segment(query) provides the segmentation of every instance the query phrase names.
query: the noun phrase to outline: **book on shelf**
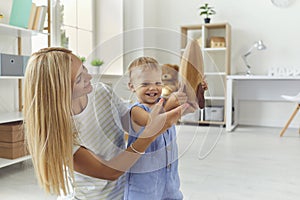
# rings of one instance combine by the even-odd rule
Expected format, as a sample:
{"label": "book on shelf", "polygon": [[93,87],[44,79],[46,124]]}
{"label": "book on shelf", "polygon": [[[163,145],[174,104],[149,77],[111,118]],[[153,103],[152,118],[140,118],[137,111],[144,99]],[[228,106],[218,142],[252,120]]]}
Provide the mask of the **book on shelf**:
{"label": "book on shelf", "polygon": [[29,20],[28,25],[28,29],[33,29],[35,19],[36,9],[37,7],[35,3],[32,3],[32,4]]}
{"label": "book on shelf", "polygon": [[9,22],[10,25],[16,26],[24,28],[28,28],[28,26],[30,15],[32,4],[32,0],[13,0],[12,5]]}
{"label": "book on shelf", "polygon": [[32,30],[33,28],[33,30],[42,31],[44,27],[46,15],[47,13],[47,6],[37,6],[36,9],[35,19],[34,22]]}

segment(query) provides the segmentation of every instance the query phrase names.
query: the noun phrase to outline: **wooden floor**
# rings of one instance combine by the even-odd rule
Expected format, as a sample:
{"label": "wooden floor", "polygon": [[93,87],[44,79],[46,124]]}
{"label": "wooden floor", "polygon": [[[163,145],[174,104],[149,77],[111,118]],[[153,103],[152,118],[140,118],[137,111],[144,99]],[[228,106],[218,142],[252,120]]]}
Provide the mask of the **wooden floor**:
{"label": "wooden floor", "polygon": [[[179,169],[181,181],[181,187],[185,200],[198,200],[202,199],[209,200],[298,200],[300,196],[300,137],[297,129],[288,129],[283,137],[279,137],[280,129],[276,128],[248,127],[239,127],[233,132],[226,133],[224,128],[217,126],[210,127],[181,125],[177,126],[179,150],[180,157],[179,162]],[[0,199],[11,200],[51,200],[57,198],[47,196],[40,190],[36,183],[31,165],[30,163],[26,162],[22,165],[18,164],[0,169]]]}

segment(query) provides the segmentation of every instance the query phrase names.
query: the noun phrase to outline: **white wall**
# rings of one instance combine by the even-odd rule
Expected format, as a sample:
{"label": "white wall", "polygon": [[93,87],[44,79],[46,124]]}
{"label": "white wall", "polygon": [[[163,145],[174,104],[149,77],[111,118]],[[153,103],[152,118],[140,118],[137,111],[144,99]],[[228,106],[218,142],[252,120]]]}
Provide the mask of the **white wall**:
{"label": "white wall", "polygon": [[[181,25],[186,25],[199,24],[203,23],[203,18],[199,16],[199,7],[206,2],[212,5],[218,13],[212,17],[212,23],[223,22],[227,22],[231,24],[232,30],[232,54],[231,70],[232,74],[245,71],[245,67],[240,56],[245,53],[255,41],[262,39],[267,46],[267,50],[258,52],[250,56],[248,60],[254,74],[267,74],[269,67],[296,67],[300,68],[300,58],[298,48],[300,45],[299,35],[300,31],[299,18],[300,20],[300,1],[295,1],[289,8],[279,8],[272,5],[271,0],[261,1],[262,0],[219,1],[215,0],[205,1],[169,0],[143,0],[144,6],[138,8],[143,10],[143,23],[144,27],[157,27],[162,28],[179,33]],[[294,104],[278,103],[252,102],[243,102],[241,106],[240,115],[240,120],[245,124],[256,125],[283,126],[294,108]],[[158,60],[165,63],[179,63],[179,58],[170,54],[159,55]],[[170,49],[179,53],[180,45],[180,40],[174,40],[168,44]],[[125,15],[125,22],[124,26],[132,29],[140,27],[140,22],[135,26],[132,21],[126,20],[127,15]],[[297,117],[290,126],[299,127],[299,115]],[[157,37],[154,43],[159,44],[164,42],[165,38]],[[259,113],[255,112],[257,107],[264,107],[263,112]],[[149,38],[144,37],[146,43]],[[131,15],[133,9],[130,9]],[[140,13],[140,9],[136,12]]]}
{"label": "white wall", "polygon": [[[252,0],[230,1],[222,1],[210,0],[209,3],[215,7],[217,14],[212,17],[212,23],[223,22],[229,22],[232,27],[232,73],[244,71],[243,63],[240,56],[247,51],[254,41],[261,39],[264,41],[268,49],[259,53],[254,56],[249,57],[249,62],[253,67],[253,72],[257,74],[266,74],[269,67],[276,66],[300,66],[300,58],[297,53],[297,49],[292,47],[296,47],[300,45],[300,40],[297,39],[300,31],[300,26],[297,21],[300,17],[300,2],[295,1],[289,8],[278,8],[272,5],[270,0],[263,1],[259,0]],[[156,27],[167,28],[179,32],[182,25],[199,24],[203,22],[203,18],[198,15],[198,7],[207,1],[166,0],[165,0],[144,0],[145,4],[144,13],[144,27]],[[178,45],[179,48],[179,40]]]}
{"label": "white wall", "polygon": [[96,11],[95,16],[96,36],[95,53],[101,56],[99,57],[104,60],[105,73],[110,74],[123,74],[123,56],[122,58],[123,50],[123,39],[122,35],[123,31],[123,0],[109,0],[111,1],[103,0],[95,0]]}

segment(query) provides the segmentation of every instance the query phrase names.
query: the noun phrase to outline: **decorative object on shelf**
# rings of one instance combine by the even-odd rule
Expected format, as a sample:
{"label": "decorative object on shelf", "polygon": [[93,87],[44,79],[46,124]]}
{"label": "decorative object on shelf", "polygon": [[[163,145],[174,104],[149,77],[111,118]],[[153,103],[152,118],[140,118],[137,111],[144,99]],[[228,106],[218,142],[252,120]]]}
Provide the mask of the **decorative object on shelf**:
{"label": "decorative object on shelf", "polygon": [[300,76],[300,71],[299,67],[270,67],[268,70],[268,76],[273,76],[278,77],[276,76],[285,77],[295,77]]}
{"label": "decorative object on shelf", "polygon": [[29,20],[28,25],[28,29],[34,30],[33,29],[33,28],[35,20],[36,13],[37,7],[35,3],[32,3],[32,7],[31,8]]}
{"label": "decorative object on shelf", "polygon": [[248,69],[247,68],[246,75],[252,75],[250,68],[251,70],[251,66],[248,64],[247,57],[252,53],[253,49],[260,50],[258,51],[263,50],[267,49],[266,48],[266,46],[264,45],[262,40],[258,40],[260,41],[255,42],[247,52],[248,53],[245,53],[242,57],[245,64]]}
{"label": "decorative object on shelf", "polygon": [[203,6],[199,7],[200,11],[200,16],[204,15],[205,16],[204,21],[206,23],[210,23],[210,18],[211,20],[210,16],[216,14],[216,11],[207,3],[206,2]]}
{"label": "decorative object on shelf", "polygon": [[90,64],[91,64],[91,73],[94,74],[99,74],[100,72],[100,68],[104,63],[104,61],[99,59],[96,59],[92,60]]}
{"label": "decorative object on shelf", "polygon": [[272,4],[276,6],[276,7],[285,8],[289,6],[293,3],[293,0],[271,0]]}
{"label": "decorative object on shelf", "polygon": [[82,61],[80,62],[85,63],[86,59],[86,57],[80,56],[77,57]]}
{"label": "decorative object on shelf", "polygon": [[47,6],[37,6],[34,12],[35,12],[35,15],[33,23],[31,28],[32,30],[43,31],[45,23],[45,20],[47,12]]}
{"label": "decorative object on shelf", "polygon": [[162,91],[162,95],[164,98],[168,98],[170,95],[172,93],[178,90],[179,86],[178,83],[178,79],[179,65],[165,64],[163,65],[162,66],[162,80],[163,86]]}
{"label": "decorative object on shelf", "polygon": [[30,15],[32,4],[32,0],[13,0],[9,23],[11,25],[20,27],[24,28],[28,28],[28,26]]}
{"label": "decorative object on shelf", "polygon": [[210,40],[210,48],[222,48],[226,47],[225,38],[223,37],[211,37]]}

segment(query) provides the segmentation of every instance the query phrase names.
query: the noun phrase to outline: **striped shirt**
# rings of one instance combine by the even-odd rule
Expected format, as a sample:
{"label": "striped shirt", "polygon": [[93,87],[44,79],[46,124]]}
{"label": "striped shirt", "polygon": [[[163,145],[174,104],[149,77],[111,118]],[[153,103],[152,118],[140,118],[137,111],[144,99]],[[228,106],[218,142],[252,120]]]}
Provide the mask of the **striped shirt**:
{"label": "striped shirt", "polygon": [[[102,159],[109,160],[124,150],[125,146],[124,137],[124,133],[122,129],[120,117],[127,113],[128,108],[124,104],[112,91],[108,86],[102,83],[98,83],[92,87],[94,87],[93,92],[88,95],[88,104],[85,110],[81,113],[73,117],[75,121],[76,128],[79,134],[79,139],[80,145],[85,147],[93,152]],[[94,178],[75,172],[74,197],[70,199],[79,199],[98,200],[102,199],[109,200],[118,200],[123,199],[125,180],[124,176],[121,176],[117,181],[111,181]]]}

